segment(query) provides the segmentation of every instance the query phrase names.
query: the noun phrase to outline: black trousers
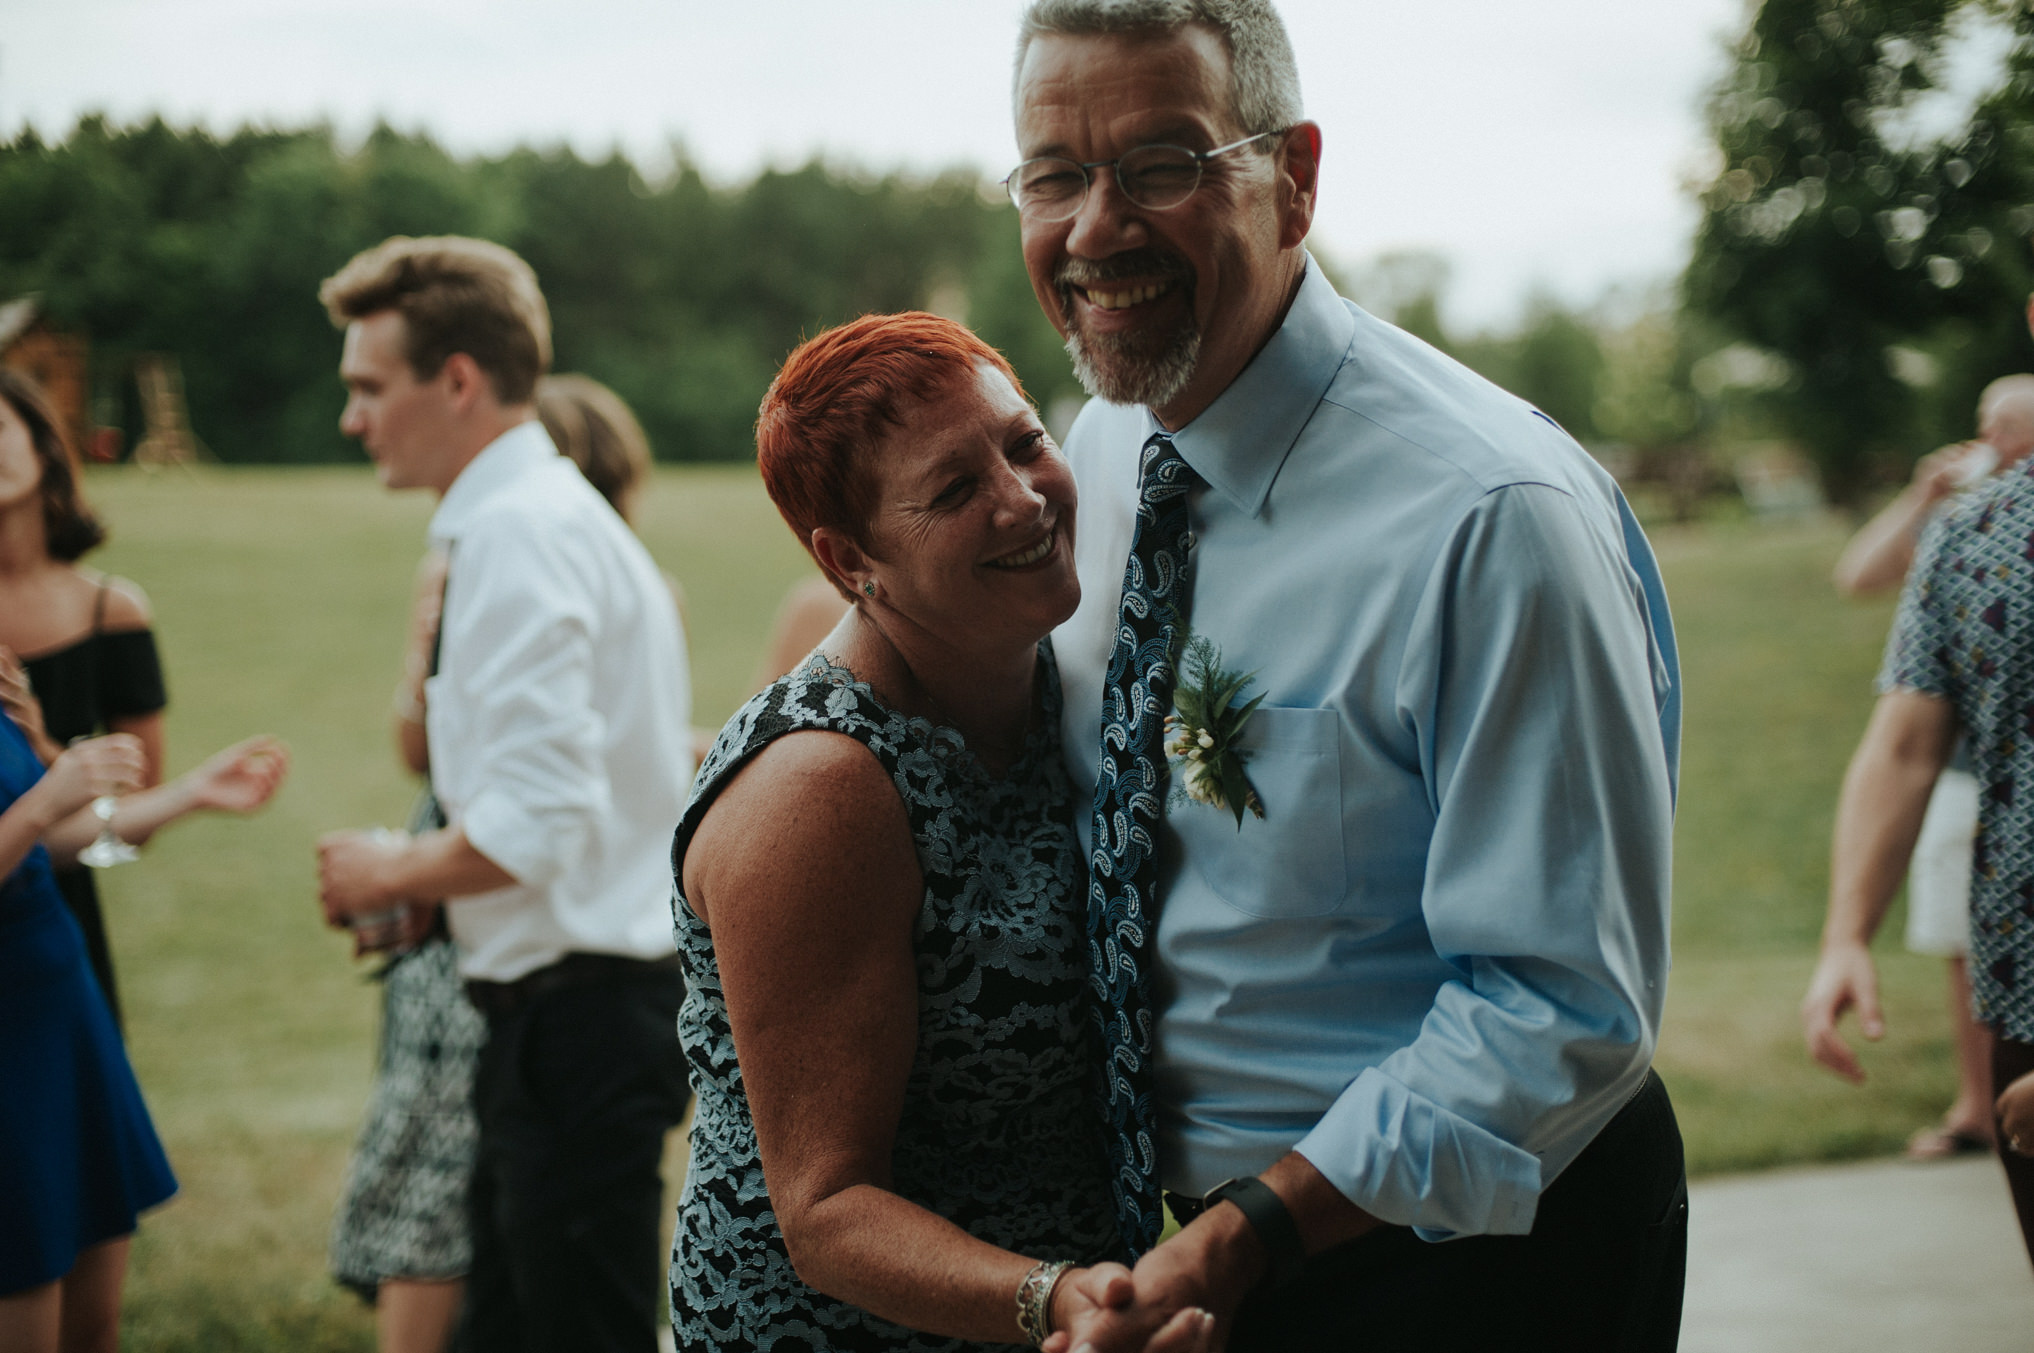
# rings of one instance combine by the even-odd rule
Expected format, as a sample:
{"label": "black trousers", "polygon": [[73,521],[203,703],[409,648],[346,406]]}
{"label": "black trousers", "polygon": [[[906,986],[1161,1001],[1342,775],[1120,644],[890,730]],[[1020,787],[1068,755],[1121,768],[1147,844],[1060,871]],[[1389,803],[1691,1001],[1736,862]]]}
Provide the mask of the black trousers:
{"label": "black trousers", "polygon": [[1299,1353],[1303,1350],[1419,1351],[1511,1349],[1590,1353],[1670,1353],[1677,1345],[1686,1262],[1687,1195],[1681,1138],[1667,1092],[1651,1072],[1640,1091],[1543,1195],[1530,1236],[1484,1236],[1427,1244],[1406,1228],[1390,1227],[1314,1257],[1293,1284],[1245,1303],[1228,1346],[1233,1353]]}
{"label": "black trousers", "polygon": [[684,1065],[674,1026],[684,982],[675,968],[638,965],[639,972],[542,991],[510,1009],[491,1009],[475,1087],[480,1139],[471,1196],[474,1244],[466,1303],[468,1346],[491,1353],[616,1350],[655,1353],[665,1259],[657,1252],[662,1199],[659,1167],[665,1136],[682,1118],[687,1098]]}

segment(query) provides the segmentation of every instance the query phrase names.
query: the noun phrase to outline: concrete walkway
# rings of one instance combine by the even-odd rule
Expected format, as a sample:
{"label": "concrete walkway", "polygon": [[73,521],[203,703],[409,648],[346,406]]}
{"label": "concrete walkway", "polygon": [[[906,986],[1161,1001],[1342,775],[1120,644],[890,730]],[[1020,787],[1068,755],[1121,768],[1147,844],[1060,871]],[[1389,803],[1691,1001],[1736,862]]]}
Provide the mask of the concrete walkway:
{"label": "concrete walkway", "polygon": [[1689,1275],[1681,1353],[2027,1353],[2034,1348],[2034,1282],[1998,1164],[1990,1156],[1922,1165],[1895,1161],[1713,1178],[1691,1188]]}

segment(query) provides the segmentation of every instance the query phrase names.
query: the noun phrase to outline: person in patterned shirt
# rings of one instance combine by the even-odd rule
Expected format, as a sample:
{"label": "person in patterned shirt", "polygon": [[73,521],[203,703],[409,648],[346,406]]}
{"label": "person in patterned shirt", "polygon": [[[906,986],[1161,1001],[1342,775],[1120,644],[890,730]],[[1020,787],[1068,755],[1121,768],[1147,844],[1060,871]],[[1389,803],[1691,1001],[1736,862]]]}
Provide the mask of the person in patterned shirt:
{"label": "person in patterned shirt", "polygon": [[[1994,1031],[1993,1080],[2000,1087],[1998,1146],[2030,1256],[2034,1256],[2034,795],[2015,786],[2034,786],[2034,585],[2034,458],[1941,508],[1924,533],[1902,597],[1878,680],[1879,700],[1845,777],[1833,836],[1831,888],[1819,962],[1802,1007],[1804,1033],[1814,1059],[1854,1082],[1864,1079],[1863,1068],[1837,1029],[1841,1017],[1854,1007],[1866,1039],[1877,1040],[1885,1029],[1869,945],[1907,866],[1934,783],[1962,731],[1982,796],[1972,862],[1970,973],[1975,1017]],[[2034,374],[1996,381],[1984,399],[1995,420],[2034,440]]]}

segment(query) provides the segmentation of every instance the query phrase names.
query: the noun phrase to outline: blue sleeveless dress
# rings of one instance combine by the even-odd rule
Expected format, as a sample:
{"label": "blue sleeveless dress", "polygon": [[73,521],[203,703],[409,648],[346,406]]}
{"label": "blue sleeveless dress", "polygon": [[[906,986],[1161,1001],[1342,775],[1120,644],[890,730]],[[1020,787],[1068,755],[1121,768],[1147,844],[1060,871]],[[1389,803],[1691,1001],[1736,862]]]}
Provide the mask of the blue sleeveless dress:
{"label": "blue sleeveless dress", "polygon": [[[81,1250],[134,1231],[138,1213],[171,1197],[177,1186],[140,1095],[107,1002],[91,970],[82,933],[57,890],[48,855],[39,844],[0,884],[0,1295],[15,1293],[58,1279],[70,1270]],[[0,812],[41,779],[42,768],[14,723],[0,716]]]}
{"label": "blue sleeveless dress", "polygon": [[[1096,1074],[1087,1034],[1086,880],[1058,744],[1057,674],[1044,649],[1044,708],[1022,757],[1001,780],[989,776],[955,731],[892,711],[848,671],[816,655],[738,710],[703,763],[673,848],[682,892],[683,855],[703,816],[738,768],[782,734],[816,728],[856,738],[881,761],[907,810],[925,890],[913,937],[918,977],[918,1041],[893,1148],[893,1189],[992,1244],[1040,1258],[1125,1259],[1110,1198],[1103,1141],[1090,1086]],[[671,1265],[671,1308],[679,1349],[809,1353],[848,1350],[960,1353],[983,1345],[911,1331],[815,1291],[797,1278],[771,1206],[729,1025],[711,935],[680,896],[673,907],[688,991],[678,1022],[697,1102]]]}

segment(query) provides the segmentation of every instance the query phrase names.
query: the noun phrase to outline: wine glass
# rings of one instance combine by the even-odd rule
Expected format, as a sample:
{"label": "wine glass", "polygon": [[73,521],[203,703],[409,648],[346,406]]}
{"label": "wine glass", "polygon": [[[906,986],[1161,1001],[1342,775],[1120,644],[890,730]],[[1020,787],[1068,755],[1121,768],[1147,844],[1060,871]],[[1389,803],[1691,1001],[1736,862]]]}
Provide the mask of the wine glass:
{"label": "wine glass", "polygon": [[116,796],[104,795],[92,800],[91,811],[102,825],[98,836],[77,855],[78,862],[92,868],[105,868],[134,861],[140,857],[138,849],[120,838],[115,831],[112,822],[118,800]]}
{"label": "wine glass", "polygon": [[[399,901],[395,906],[381,911],[354,914],[346,923],[356,939],[356,954],[383,953],[396,949],[402,945],[410,905]],[[410,833],[377,826],[372,833],[378,845],[392,846],[408,843]]]}

